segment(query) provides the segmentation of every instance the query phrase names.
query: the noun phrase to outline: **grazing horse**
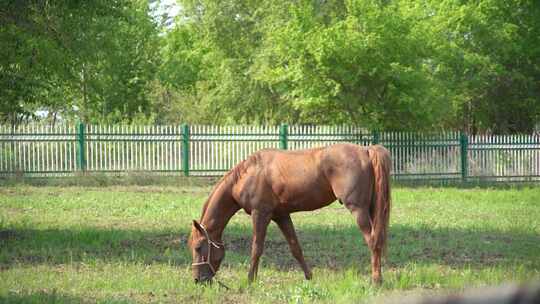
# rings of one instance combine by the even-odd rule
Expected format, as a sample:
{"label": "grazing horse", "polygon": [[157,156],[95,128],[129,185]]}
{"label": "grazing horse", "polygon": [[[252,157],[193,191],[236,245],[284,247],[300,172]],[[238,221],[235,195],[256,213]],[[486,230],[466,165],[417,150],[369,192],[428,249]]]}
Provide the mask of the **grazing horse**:
{"label": "grazing horse", "polygon": [[193,276],[196,282],[203,282],[211,280],[218,270],[225,252],[222,236],[223,230],[232,216],[240,209],[244,209],[252,218],[253,232],[250,267],[248,277],[250,283],[256,278],[260,256],[262,255],[267,227],[272,220],[277,224],[288,242],[292,254],[299,263],[307,280],[311,279],[312,274],[304,259],[291,218],[290,213],[301,211],[311,211],[329,205],[337,199],[352,213],[371,252],[372,280],[376,283],[382,282],[381,269],[381,256],[385,252],[390,209],[390,194],[389,175],[391,164],[389,151],[379,145],[364,147],[351,144],[337,144],[328,147],[293,151],[269,149],[256,152],[230,170],[217,184],[204,205],[200,222],[193,220],[193,226],[188,243],[193,257]]}

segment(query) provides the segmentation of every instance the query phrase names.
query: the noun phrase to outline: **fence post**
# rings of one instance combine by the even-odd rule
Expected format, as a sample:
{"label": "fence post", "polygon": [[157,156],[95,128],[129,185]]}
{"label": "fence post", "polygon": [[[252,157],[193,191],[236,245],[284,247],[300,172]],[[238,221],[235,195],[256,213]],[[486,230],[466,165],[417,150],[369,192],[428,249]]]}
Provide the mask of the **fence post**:
{"label": "fence post", "polygon": [[286,124],[282,124],[280,127],[279,137],[280,139],[280,148],[284,150],[287,150],[288,148],[288,125]]}
{"label": "fence post", "polygon": [[190,134],[190,130],[189,125],[183,123],[182,128],[182,139],[183,137],[182,144],[182,168],[185,176],[189,176],[189,152]]}
{"label": "fence post", "polygon": [[375,131],[372,132],[372,145],[375,145],[380,143],[380,132],[375,130]]}
{"label": "fence post", "polygon": [[77,138],[78,142],[78,166],[79,170],[84,171],[86,171],[85,142],[85,124],[81,122],[80,122],[78,126]]}
{"label": "fence post", "polygon": [[461,132],[460,135],[461,158],[461,169],[462,181],[465,182],[467,181],[468,171],[468,137],[466,133]]}

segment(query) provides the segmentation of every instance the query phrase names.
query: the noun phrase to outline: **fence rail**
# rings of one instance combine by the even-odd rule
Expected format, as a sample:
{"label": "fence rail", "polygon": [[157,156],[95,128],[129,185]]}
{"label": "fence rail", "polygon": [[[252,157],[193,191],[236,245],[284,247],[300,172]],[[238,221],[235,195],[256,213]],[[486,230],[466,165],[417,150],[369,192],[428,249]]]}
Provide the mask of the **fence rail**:
{"label": "fence rail", "polygon": [[334,143],[349,142],[361,145],[382,144],[390,150],[393,161],[392,176],[397,179],[461,179],[465,181],[475,179],[540,181],[540,139],[539,135],[480,135],[470,136],[457,132],[449,132],[426,134],[406,132],[377,132],[350,126],[206,126],[202,125],[136,126],[109,126],[80,124],[51,126],[31,125],[13,127],[0,125],[0,176],[22,175],[27,176],[71,175],[78,172],[152,172],[157,174],[220,175],[257,150],[268,148],[295,150],[329,145]]}

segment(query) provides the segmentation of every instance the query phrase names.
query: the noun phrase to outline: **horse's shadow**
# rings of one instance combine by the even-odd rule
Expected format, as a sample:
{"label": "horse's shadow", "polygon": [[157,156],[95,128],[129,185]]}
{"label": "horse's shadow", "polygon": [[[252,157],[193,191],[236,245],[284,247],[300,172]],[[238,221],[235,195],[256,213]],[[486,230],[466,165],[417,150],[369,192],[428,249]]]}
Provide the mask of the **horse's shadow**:
{"label": "horse's shadow", "polygon": [[[387,251],[386,265],[390,267],[401,267],[410,263],[420,264],[458,266],[468,265],[473,268],[480,268],[488,266],[530,262],[540,269],[540,235],[524,231],[504,232],[492,230],[446,228],[432,228],[425,226],[414,227],[396,224],[391,225]],[[298,237],[308,262],[311,266],[338,270],[354,267],[368,267],[370,259],[370,253],[358,229],[354,226],[341,229],[321,226],[297,228]],[[289,251],[287,243],[277,230],[266,239],[264,260],[267,265],[281,269],[296,267],[296,262]],[[240,261],[248,262],[251,248],[251,230],[234,227],[229,227],[228,248],[228,254],[232,251],[234,258],[227,264],[234,264]]]}
{"label": "horse's shadow", "polygon": [[[139,230],[101,229],[92,227],[74,230],[52,229],[17,229],[0,231],[0,270],[9,268],[16,264],[61,264],[81,262],[90,259],[112,262],[116,261],[151,264],[158,263],[187,267],[191,266],[191,256],[186,245],[189,232],[186,227],[178,231],[168,230]],[[465,265],[480,268],[492,265],[499,265],[529,262],[535,267],[540,267],[540,236],[531,231],[521,231],[505,232],[493,230],[446,228],[438,228],[395,224],[390,226],[390,236],[388,246],[387,264],[391,267],[400,267],[409,263],[449,265]],[[310,227],[304,226],[297,228],[298,237],[308,262],[311,266],[338,270],[353,267],[366,267],[369,263],[369,252],[357,228],[351,225],[344,228],[336,228],[319,225]],[[248,263],[251,247],[251,227],[232,223],[225,231],[224,238],[227,249],[224,265],[235,266]],[[263,257],[263,266],[279,269],[288,269],[297,267],[296,262],[289,251],[287,243],[273,224],[269,229]]]}

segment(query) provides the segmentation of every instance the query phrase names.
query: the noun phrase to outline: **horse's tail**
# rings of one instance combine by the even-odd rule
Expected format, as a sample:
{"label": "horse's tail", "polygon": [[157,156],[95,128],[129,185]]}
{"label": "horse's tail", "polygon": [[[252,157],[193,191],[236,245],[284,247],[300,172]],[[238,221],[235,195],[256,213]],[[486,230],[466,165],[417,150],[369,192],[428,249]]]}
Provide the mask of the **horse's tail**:
{"label": "horse's tail", "polygon": [[390,153],[383,146],[377,145],[369,147],[369,154],[374,171],[374,189],[372,205],[370,212],[372,221],[371,240],[371,246],[375,249],[381,250],[382,254],[385,255],[391,202],[390,183],[390,172],[391,164]]}

